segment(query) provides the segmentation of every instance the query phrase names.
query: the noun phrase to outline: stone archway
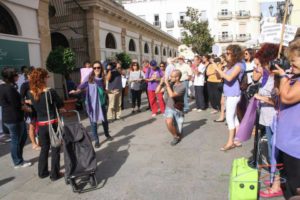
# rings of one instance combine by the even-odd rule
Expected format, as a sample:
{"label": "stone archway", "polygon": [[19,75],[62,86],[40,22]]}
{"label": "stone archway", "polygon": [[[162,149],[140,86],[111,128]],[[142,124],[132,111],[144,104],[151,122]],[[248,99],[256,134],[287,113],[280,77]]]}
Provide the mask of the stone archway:
{"label": "stone archway", "polygon": [[62,34],[58,32],[55,32],[51,33],[51,43],[52,49],[54,49],[60,46],[65,47],[63,48],[67,48],[70,47],[69,43],[66,37]]}

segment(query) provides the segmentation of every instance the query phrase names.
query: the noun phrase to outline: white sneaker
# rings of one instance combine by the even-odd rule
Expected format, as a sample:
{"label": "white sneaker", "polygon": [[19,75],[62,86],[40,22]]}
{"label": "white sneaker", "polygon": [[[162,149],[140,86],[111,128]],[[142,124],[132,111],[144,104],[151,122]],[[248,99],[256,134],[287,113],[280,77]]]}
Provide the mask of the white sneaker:
{"label": "white sneaker", "polygon": [[197,109],[197,112],[202,112],[204,110],[201,109]]}
{"label": "white sneaker", "polygon": [[199,110],[196,108],[191,109],[194,111],[195,111]]}
{"label": "white sneaker", "polygon": [[156,117],[157,115],[156,114],[152,114],[152,117]]}
{"label": "white sneaker", "polygon": [[21,164],[14,166],[15,169],[28,167],[32,165],[32,163],[27,161],[23,161]]}

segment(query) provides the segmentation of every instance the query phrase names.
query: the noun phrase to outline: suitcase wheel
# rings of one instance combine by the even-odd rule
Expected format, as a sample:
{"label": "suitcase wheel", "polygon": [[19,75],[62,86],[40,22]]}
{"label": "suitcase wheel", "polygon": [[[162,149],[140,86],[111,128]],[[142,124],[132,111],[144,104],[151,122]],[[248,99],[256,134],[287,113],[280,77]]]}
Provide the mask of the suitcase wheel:
{"label": "suitcase wheel", "polygon": [[97,181],[95,175],[96,174],[91,174],[89,178],[89,184],[93,187],[97,187]]}

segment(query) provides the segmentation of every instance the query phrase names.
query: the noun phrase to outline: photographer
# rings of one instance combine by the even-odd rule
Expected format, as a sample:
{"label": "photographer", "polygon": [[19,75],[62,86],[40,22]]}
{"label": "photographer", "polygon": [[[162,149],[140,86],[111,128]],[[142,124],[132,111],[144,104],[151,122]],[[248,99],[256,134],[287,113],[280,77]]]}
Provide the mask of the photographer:
{"label": "photographer", "polygon": [[292,76],[294,77],[290,78],[288,77],[283,69],[276,64],[276,70],[272,71],[280,76],[279,96],[280,98],[280,111],[278,115],[276,138],[276,146],[279,151],[279,156],[278,161],[282,162],[284,166],[280,173],[282,177],[286,179],[285,187],[284,185],[283,190],[285,199],[288,199],[293,196],[297,195],[297,190],[300,186],[300,132],[299,134],[300,126],[299,120],[300,106],[300,39],[298,39],[292,42],[291,42],[287,50],[288,59],[290,60]]}
{"label": "photographer", "polygon": [[[263,127],[268,140],[268,155],[270,161],[271,159],[271,145],[273,133],[271,129],[272,122],[275,115],[276,115],[276,111],[274,107],[274,102],[272,98],[272,94],[274,93],[274,74],[271,70],[271,66],[270,62],[276,58],[279,47],[278,45],[265,43],[260,49],[254,56],[254,61],[255,67],[253,73],[253,82],[259,82],[260,86],[258,92],[253,97],[259,100],[260,106],[259,125]],[[260,192],[260,196],[266,198],[270,198],[280,196],[282,196],[282,192],[280,186],[280,181],[278,175],[274,181],[271,188]]]}
{"label": "photographer", "polygon": [[108,93],[109,101],[107,115],[108,120],[120,119],[121,115],[122,92],[122,79],[121,75],[122,71],[120,64],[118,67],[116,62],[110,62],[107,67],[107,73],[108,89]]}
{"label": "photographer", "polygon": [[160,83],[156,89],[156,93],[160,93],[164,91],[163,90],[164,86],[167,92],[168,96],[166,102],[165,119],[166,125],[169,131],[172,135],[173,136],[173,140],[170,144],[173,146],[180,142],[181,139],[182,129],[184,118],[183,109],[184,105],[184,101],[185,87],[184,83],[180,82],[181,77],[182,73],[178,70],[174,70],[171,74],[170,78],[171,80],[171,84],[169,83],[167,79],[161,79]]}

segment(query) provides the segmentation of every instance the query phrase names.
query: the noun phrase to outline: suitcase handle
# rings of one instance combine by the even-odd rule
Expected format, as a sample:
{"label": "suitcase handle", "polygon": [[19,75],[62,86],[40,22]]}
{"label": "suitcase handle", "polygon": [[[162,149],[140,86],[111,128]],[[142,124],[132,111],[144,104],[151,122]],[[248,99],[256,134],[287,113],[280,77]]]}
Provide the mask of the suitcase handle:
{"label": "suitcase handle", "polygon": [[61,116],[61,121],[63,125],[64,123],[64,121],[63,114],[68,113],[75,113],[77,117],[78,122],[80,123],[81,121],[80,113],[76,110],[67,110],[67,111],[60,114]]}

